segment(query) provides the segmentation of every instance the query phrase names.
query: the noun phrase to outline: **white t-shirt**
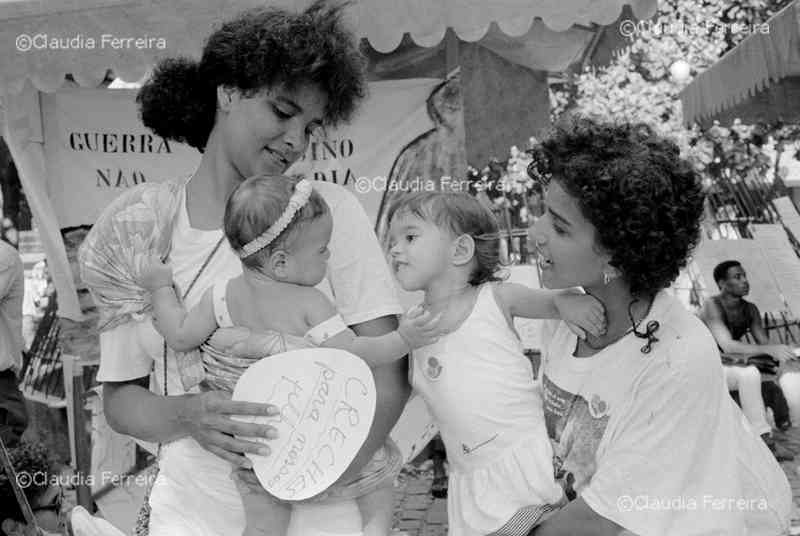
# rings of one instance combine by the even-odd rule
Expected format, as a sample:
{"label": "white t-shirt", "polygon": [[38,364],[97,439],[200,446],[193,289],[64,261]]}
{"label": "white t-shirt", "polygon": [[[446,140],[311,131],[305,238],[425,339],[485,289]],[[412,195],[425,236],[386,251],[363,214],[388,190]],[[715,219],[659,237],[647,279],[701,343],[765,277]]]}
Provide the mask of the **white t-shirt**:
{"label": "white t-shirt", "polygon": [[556,476],[571,501],[578,494],[596,513],[641,536],[682,535],[778,535],[788,531],[792,497],[787,478],[762,440],[752,431],[727,390],[716,345],[708,329],[676,300],[660,292],[640,330],[652,319],[660,323],[650,354],[640,352],[646,341],[631,334],[590,357],[574,358],[577,338],[562,322],[548,321],[543,328],[543,351],[540,378],[548,433],[553,444]]}
{"label": "white t-shirt", "polygon": [[[368,217],[357,199],[347,190],[336,184],[318,181],[313,186],[323,197],[331,209],[333,224],[327,276],[318,287],[333,300],[345,322],[352,325],[384,316],[402,313],[396,294],[396,287]],[[155,365],[156,383],[160,390],[163,383],[163,340],[153,327],[149,317],[100,333],[101,362],[97,377],[100,382],[125,381],[148,376]],[[184,194],[174,230],[170,262],[174,270],[174,278],[180,290],[186,288],[222,236],[222,230],[204,231],[190,228]],[[186,303],[189,308],[199,301],[206,289],[212,286],[215,281],[226,280],[241,274],[241,262],[225,240],[220,247],[187,297]],[[184,392],[173,358],[168,360],[168,394],[180,394]]]}

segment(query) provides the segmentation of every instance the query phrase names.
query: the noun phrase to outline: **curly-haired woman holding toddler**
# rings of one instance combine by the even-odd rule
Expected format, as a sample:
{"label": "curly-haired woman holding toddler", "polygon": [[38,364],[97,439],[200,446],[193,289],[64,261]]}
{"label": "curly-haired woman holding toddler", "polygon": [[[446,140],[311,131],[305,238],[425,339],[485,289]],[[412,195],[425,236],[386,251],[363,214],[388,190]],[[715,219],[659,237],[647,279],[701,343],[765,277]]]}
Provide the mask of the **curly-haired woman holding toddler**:
{"label": "curly-haired woman holding toddler", "polygon": [[667,292],[699,240],[704,198],[699,177],[674,144],[660,137],[648,126],[604,124],[581,118],[559,128],[540,145],[528,173],[546,183],[545,212],[529,232],[537,250],[543,285],[552,289],[580,286],[604,305],[608,324],[606,333],[578,340],[563,322],[547,322],[543,335],[540,379],[547,430],[553,444],[556,476],[570,502],[531,533],[537,536],[564,535],[617,535],[624,531],[644,536],[699,535],[775,535],[788,533],[792,497],[785,474],[728,394],[716,343],[703,323]]}

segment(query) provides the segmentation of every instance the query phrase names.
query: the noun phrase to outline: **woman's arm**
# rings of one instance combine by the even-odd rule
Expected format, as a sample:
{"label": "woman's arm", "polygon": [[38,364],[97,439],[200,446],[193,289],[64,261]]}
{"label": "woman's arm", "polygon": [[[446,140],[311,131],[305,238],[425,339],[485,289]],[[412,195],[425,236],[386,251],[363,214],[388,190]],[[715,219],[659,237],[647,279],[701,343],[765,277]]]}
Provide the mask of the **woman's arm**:
{"label": "woman's arm", "polygon": [[146,441],[163,443],[184,437],[191,436],[207,450],[240,467],[249,467],[251,462],[242,454],[246,452],[265,455],[263,444],[235,439],[232,435],[274,438],[276,433],[272,426],[244,423],[230,419],[232,415],[272,416],[279,414],[279,408],[271,405],[231,401],[229,394],[218,392],[173,396],[156,395],[147,389],[149,378],[144,377],[122,382],[104,382],[103,387],[104,411],[109,424],[115,431]]}
{"label": "woman's arm", "polygon": [[104,382],[103,387],[103,399],[105,416],[111,428],[118,432],[144,441],[159,442],[167,442],[189,435],[188,427],[180,416],[188,412],[188,395],[167,397],[157,395],[148,389],[149,376],[125,382]]}

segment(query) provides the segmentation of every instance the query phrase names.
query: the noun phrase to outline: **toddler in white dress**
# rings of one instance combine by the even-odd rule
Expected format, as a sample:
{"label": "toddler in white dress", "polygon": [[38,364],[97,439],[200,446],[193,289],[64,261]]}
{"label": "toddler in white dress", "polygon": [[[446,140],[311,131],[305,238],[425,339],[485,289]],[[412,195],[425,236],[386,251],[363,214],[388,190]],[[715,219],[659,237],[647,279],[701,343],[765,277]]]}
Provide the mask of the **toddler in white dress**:
{"label": "toddler in white dress", "polygon": [[541,396],[534,382],[531,366],[512,323],[513,317],[538,318],[562,318],[576,325],[576,331],[598,334],[605,329],[605,314],[599,301],[582,293],[539,290],[500,281],[496,274],[499,266],[500,239],[494,215],[470,195],[458,193],[422,192],[403,197],[389,210],[389,249],[395,274],[403,289],[425,291],[425,308],[432,314],[442,313],[442,328],[448,332],[436,342],[412,351],[410,378],[412,386],[425,399],[440,429],[449,460],[448,519],[450,536],[527,535],[548,513],[564,504],[564,493],[554,478],[551,445],[546,431]]}

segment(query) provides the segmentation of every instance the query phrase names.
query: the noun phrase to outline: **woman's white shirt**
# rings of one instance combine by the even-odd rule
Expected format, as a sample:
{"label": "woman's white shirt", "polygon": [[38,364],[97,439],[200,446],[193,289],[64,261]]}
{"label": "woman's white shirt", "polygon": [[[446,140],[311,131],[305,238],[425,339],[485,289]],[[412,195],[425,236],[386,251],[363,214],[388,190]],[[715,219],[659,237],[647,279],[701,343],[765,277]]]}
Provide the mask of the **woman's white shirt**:
{"label": "woman's white shirt", "polygon": [[660,323],[650,353],[640,351],[647,341],[630,334],[587,359],[572,356],[578,340],[563,322],[545,322],[540,379],[548,433],[553,444],[556,476],[570,499],[577,494],[600,515],[639,535],[656,536],[681,534],[772,535],[788,529],[792,497],[786,476],[761,439],[756,435],[728,393],[716,344],[706,326],[664,291],[656,296],[648,317],[639,324],[642,331],[652,319]]}

